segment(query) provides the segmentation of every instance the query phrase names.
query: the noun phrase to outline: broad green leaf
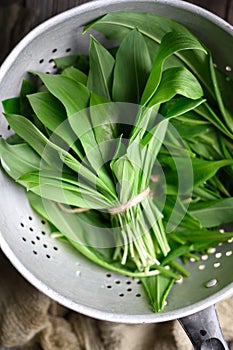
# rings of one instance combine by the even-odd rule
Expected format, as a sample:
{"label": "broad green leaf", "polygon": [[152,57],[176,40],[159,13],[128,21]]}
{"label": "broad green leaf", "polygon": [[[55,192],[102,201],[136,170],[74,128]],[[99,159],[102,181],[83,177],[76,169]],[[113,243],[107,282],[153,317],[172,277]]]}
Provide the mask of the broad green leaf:
{"label": "broad green leaf", "polygon": [[66,112],[63,106],[58,99],[55,98],[52,94],[44,92],[36,93],[32,95],[28,95],[28,98],[33,109],[37,116],[44,125],[50,130],[62,138],[68,145],[70,147],[76,152],[80,159],[83,159],[83,151],[80,144],[79,145],[77,141],[77,137],[71,128],[67,118]]}
{"label": "broad green leaf", "polygon": [[219,117],[216,113],[210,106],[207,102],[206,102],[201,105],[197,107],[195,111],[204,118],[210,122],[215,126],[223,133],[232,139],[233,139],[233,135],[231,131],[229,131],[229,130],[225,124]]}
{"label": "broad green leaf", "polygon": [[28,172],[37,170],[40,167],[41,159],[37,153],[29,146],[25,143],[15,144],[17,145],[11,145],[7,143],[4,139],[0,138],[0,159],[2,166],[7,173],[15,180],[19,177]]}
{"label": "broad green leaf", "polygon": [[44,172],[31,172],[23,175],[16,180],[21,183],[29,190],[39,195],[43,198],[45,198],[56,202],[63,203],[77,207],[85,208],[98,209],[105,209],[108,205],[103,196],[88,191],[79,187],[77,181],[76,185],[66,181],[62,178],[58,176],[45,175]]}
{"label": "broad green leaf", "polygon": [[52,164],[56,167],[60,164],[58,155],[57,150],[59,147],[56,148],[41,132],[40,130],[36,128],[33,123],[26,118],[22,116],[18,115],[8,115],[7,113],[6,118],[12,129],[34,149],[42,159],[44,159],[48,164]]}
{"label": "broad green leaf", "polygon": [[18,114],[23,115],[30,119],[32,118],[32,110],[30,105],[27,99],[27,95],[30,94],[34,93],[36,92],[36,88],[28,81],[24,79],[22,83],[21,89],[20,92],[20,112],[13,112],[14,114]]}
{"label": "broad green leaf", "polygon": [[175,68],[170,68],[164,71],[159,85],[155,93],[149,103],[149,107],[154,104],[163,103],[171,99],[178,94],[194,100],[199,99],[203,96],[203,91],[200,84],[193,74],[188,70],[184,67],[173,67]]}
{"label": "broad green leaf", "polygon": [[54,144],[41,133],[30,121],[25,118],[21,116],[15,115],[7,115],[6,117],[13,130],[20,136],[27,141],[27,143],[49,164],[59,168],[60,170],[62,166],[61,161],[67,165],[70,168],[78,173],[82,177],[93,185],[103,189],[104,191],[113,195],[111,189],[100,179],[92,172],[66,151],[58,146]]}
{"label": "broad green leaf", "polygon": [[[136,27],[144,36],[151,54],[153,60],[157,51],[157,44],[160,43],[164,35],[170,32],[175,32],[189,36],[192,41],[194,36],[186,27],[168,18],[151,13],[131,11],[111,12],[86,26],[86,30],[93,28],[106,34],[108,37],[122,41],[129,31]],[[214,89],[210,71],[210,61],[208,55],[203,51],[195,50],[177,52],[177,57],[187,66],[188,66],[203,84],[212,98],[214,98]]]}
{"label": "broad green leaf", "polygon": [[144,36],[148,46],[152,60],[154,60],[156,54],[157,44],[160,43],[162,36],[168,32],[173,31],[182,32],[188,32],[188,30],[181,25],[174,21],[173,21],[166,17],[162,17],[155,14],[145,12],[127,11],[117,11],[119,12],[109,13],[96,20],[91,23],[86,25],[84,32],[88,31],[91,27],[98,31],[102,32],[110,38],[118,40],[121,42],[128,33],[136,27]]}
{"label": "broad green leaf", "polygon": [[[191,162],[192,169],[188,169],[193,171],[193,188],[197,187],[214,176],[217,172],[217,171],[223,167],[228,166],[233,164],[233,159],[225,159],[217,161],[208,161],[197,158],[190,158]],[[165,158],[167,159],[163,158],[163,162],[170,167],[171,170],[165,172],[168,186],[173,184],[176,187],[181,179],[182,179],[183,188],[186,188],[187,193],[192,190],[191,186],[192,184],[187,176],[187,168],[189,165],[186,158],[181,158],[175,157],[173,161],[170,157]],[[187,183],[187,186],[184,185]]]}
{"label": "broad green leaf", "polygon": [[207,201],[198,205],[192,207],[191,210],[192,215],[200,221],[203,227],[215,227],[219,226],[223,224],[229,223],[233,221],[233,198],[225,198],[227,199],[222,199],[215,201]]}
{"label": "broad green leaf", "polygon": [[[196,228],[196,229],[201,227],[200,222],[192,215],[191,214],[188,209],[189,207],[188,203],[185,203],[182,199],[177,196],[171,196],[167,195],[163,213],[165,217],[166,225],[166,231],[170,233],[171,232],[175,230],[178,226],[180,226],[188,228]],[[156,197],[154,201],[156,205]]]}
{"label": "broad green leaf", "polygon": [[86,85],[87,83],[87,75],[77,68],[71,66],[66,68],[62,71],[62,75],[63,75],[75,81],[76,82]]}
{"label": "broad green leaf", "polygon": [[189,50],[193,49],[200,50],[206,53],[206,51],[204,48],[195,37],[191,37],[183,33],[170,32],[163,37],[158,51],[149,77],[144,91],[141,100],[141,104],[144,105],[148,104],[153,96],[157,89],[161,79],[163,66],[164,62],[168,57],[177,52],[185,50]]}
{"label": "broad green leaf", "polygon": [[72,66],[76,68],[81,70],[83,73],[87,74],[89,70],[89,56],[85,55],[68,55],[66,56],[65,56],[54,58],[54,61],[56,65],[56,67],[59,71],[63,71],[63,70]]}
{"label": "broad green leaf", "polygon": [[48,89],[56,98],[60,100],[65,107],[68,117],[69,117],[78,112],[84,109],[88,106],[89,96],[89,92],[87,88],[82,84],[74,81],[65,76],[59,75],[48,74],[37,72],[33,74],[39,75],[39,77]]}
{"label": "broad green leaf", "polygon": [[[189,243],[197,243],[212,242],[212,247],[214,243],[219,242],[223,242],[231,238],[232,238],[233,234],[232,232],[226,232],[222,233],[218,230],[209,230],[205,228],[201,228],[203,229],[191,230],[183,230],[179,231],[176,235],[186,242]],[[173,235],[173,233],[170,234]]]}
{"label": "broad green leaf", "polygon": [[2,105],[5,113],[8,114],[20,114],[20,97],[13,97],[15,98],[10,98],[2,101]]}
{"label": "broad green leaf", "polygon": [[93,131],[95,136],[96,142],[98,143],[100,151],[104,160],[107,161],[113,158],[118,143],[118,139],[120,136],[121,129],[119,125],[120,119],[122,119],[121,112],[121,106],[117,104],[110,101],[104,97],[96,94],[92,92],[90,100],[90,110],[89,108],[91,122],[93,127]]}
{"label": "broad green leaf", "polygon": [[[195,122],[194,116],[196,116],[196,113],[191,110],[186,113],[185,114],[171,120],[172,125],[175,127],[182,139],[185,139],[189,141],[195,142],[195,138],[203,134],[205,135],[208,131],[211,127],[212,129],[210,122],[206,121],[200,121],[196,120]],[[173,109],[173,106],[169,107],[169,112],[167,108],[166,109],[164,114],[161,111],[162,115],[171,113],[170,112],[170,108]]]}
{"label": "broad green leaf", "polygon": [[120,46],[117,52],[116,57],[116,61],[114,70],[113,91],[113,101],[122,101],[135,103],[139,103],[140,99],[152,66],[147,46],[142,35],[138,30],[134,29],[125,37]]}
{"label": "broad green leaf", "polygon": [[162,274],[158,274],[160,275],[145,278],[141,278],[142,283],[148,295],[152,305],[155,312],[159,312],[163,310],[165,303],[167,297],[175,281],[173,278],[169,278],[162,275]]}
{"label": "broad green leaf", "polygon": [[89,90],[84,85],[75,82],[69,78],[57,75],[51,75],[40,73],[36,73],[44,83],[52,94],[60,100],[65,106],[68,116],[69,122],[73,130],[81,142],[87,158],[93,168],[106,185],[113,196],[115,195],[115,189],[111,180],[104,167],[104,161],[94,136],[93,129],[88,117],[88,114],[86,109],[90,95]]}
{"label": "broad green leaf", "polygon": [[[160,110],[161,115],[166,118],[171,120],[171,119],[175,118],[180,119],[180,117],[189,112],[194,110],[199,106],[205,102],[205,100],[201,98],[193,100],[185,97],[179,96],[163,104],[163,105]],[[166,104],[169,104],[170,102],[170,107],[166,106]],[[179,133],[180,128],[181,127],[177,128],[177,129]],[[179,121],[179,125],[181,125],[182,127],[182,125]]]}
{"label": "broad green leaf", "polygon": [[97,94],[105,97],[109,99],[111,98],[112,77],[113,69],[115,62],[113,57],[106,48],[102,45],[92,36],[90,38],[90,48],[89,52],[90,58],[90,68],[88,78],[87,87],[92,91]]}

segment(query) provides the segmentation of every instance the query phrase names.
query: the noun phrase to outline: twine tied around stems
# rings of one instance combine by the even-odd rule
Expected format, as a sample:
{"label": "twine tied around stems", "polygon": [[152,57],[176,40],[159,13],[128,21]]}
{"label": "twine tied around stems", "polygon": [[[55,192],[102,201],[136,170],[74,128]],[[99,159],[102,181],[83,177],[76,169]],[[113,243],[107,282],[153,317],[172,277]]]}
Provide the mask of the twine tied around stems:
{"label": "twine tied around stems", "polygon": [[[125,203],[123,204],[119,204],[118,206],[114,207],[108,209],[109,214],[114,215],[122,213],[138,204],[144,200],[151,192],[150,187],[147,187],[146,189]],[[90,208],[74,208],[72,209],[67,207],[60,203],[56,203],[59,207],[61,209],[65,212],[70,213],[79,213],[91,210]]]}
{"label": "twine tied around stems", "polygon": [[124,204],[121,204],[115,207],[109,208],[108,211],[111,215],[114,215],[122,213],[138,204],[144,200],[150,193],[150,189],[148,186],[146,189],[134,197]]}

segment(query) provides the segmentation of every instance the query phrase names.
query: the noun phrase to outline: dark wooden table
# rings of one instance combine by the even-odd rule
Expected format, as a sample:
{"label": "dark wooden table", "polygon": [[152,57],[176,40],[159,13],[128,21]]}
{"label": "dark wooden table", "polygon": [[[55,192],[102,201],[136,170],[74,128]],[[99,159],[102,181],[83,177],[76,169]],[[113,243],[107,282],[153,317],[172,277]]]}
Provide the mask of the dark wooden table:
{"label": "dark wooden table", "polygon": [[[32,28],[54,15],[83,3],[88,2],[88,0],[0,0],[0,63],[3,60],[15,44]],[[189,0],[188,2],[198,5],[209,10],[223,18],[233,25],[233,0]]]}

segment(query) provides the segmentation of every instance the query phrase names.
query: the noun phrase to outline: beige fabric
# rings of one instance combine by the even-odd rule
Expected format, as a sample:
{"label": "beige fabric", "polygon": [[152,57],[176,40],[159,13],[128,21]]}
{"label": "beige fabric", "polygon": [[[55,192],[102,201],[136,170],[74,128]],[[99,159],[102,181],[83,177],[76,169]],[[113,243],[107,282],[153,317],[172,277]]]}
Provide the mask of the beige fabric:
{"label": "beige fabric", "polygon": [[[23,350],[145,350],[191,350],[192,346],[179,323],[176,321],[145,325],[128,325],[96,320],[76,313],[67,309],[53,301],[33,287],[20,276],[3,255],[0,254],[0,346],[16,346]],[[233,297],[217,304],[218,313],[224,334],[227,340],[231,341],[233,338],[233,324],[232,320],[233,302]]]}

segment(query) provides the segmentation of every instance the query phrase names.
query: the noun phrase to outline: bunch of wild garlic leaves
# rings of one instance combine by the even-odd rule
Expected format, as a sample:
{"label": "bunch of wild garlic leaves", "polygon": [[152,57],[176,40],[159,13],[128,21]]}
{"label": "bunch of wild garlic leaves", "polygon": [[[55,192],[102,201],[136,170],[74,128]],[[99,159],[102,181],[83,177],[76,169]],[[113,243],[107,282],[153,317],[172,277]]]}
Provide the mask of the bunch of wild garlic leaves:
{"label": "bunch of wild garlic leaves", "polygon": [[175,280],[190,274],[183,264],[190,258],[199,259],[197,254],[231,237],[233,233],[219,233],[220,226],[232,221],[233,132],[232,101],[224,100],[225,92],[232,88],[232,82],[214,68],[211,53],[188,29],[169,19],[154,14],[127,11],[110,13],[86,26],[85,31],[95,29],[120,44],[110,49],[105,47],[91,35],[88,55],[73,55],[55,59],[58,74],[30,73],[44,84],[37,84],[23,80],[20,96],[3,101],[6,119],[15,133],[6,140],[0,138],[0,152],[2,167],[17,182],[26,188],[28,198],[33,208],[51,223],[52,230],[58,232],[83,254],[94,262],[111,270],[141,279],[155,311],[163,310],[165,300]]}

